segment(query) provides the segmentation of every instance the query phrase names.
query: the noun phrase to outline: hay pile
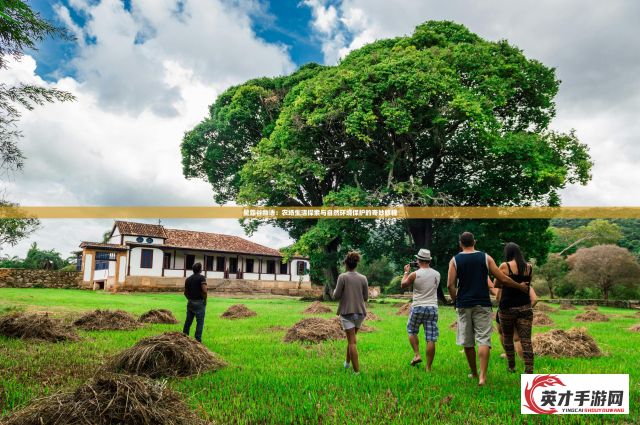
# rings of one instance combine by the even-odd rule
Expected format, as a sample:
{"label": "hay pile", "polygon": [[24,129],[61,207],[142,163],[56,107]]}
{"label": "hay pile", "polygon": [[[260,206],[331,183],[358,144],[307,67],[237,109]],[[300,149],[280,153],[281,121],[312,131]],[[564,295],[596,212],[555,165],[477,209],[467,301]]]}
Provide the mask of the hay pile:
{"label": "hay pile", "polygon": [[632,326],[628,329],[634,332],[640,332],[640,324],[637,324]]}
{"label": "hay pile", "polygon": [[560,306],[559,310],[575,310],[577,309],[573,304],[569,303],[561,303]]}
{"label": "hay pile", "polygon": [[74,321],[74,325],[85,330],[132,330],[141,326],[134,316],[129,313],[122,310],[100,310],[98,309],[93,312],[87,313]]}
{"label": "hay pile", "polygon": [[555,308],[554,308],[549,305],[545,303],[538,303],[534,308],[535,311],[544,312],[550,312],[555,311]]}
{"label": "hay pile", "polygon": [[396,315],[400,315],[401,316],[403,315],[408,316],[410,313],[411,307],[411,303],[410,302],[401,306],[397,312]]}
{"label": "hay pile", "polygon": [[164,309],[152,309],[145,313],[140,316],[139,321],[143,323],[164,324],[177,324],[178,321],[170,310]]}
{"label": "hay pile", "polygon": [[590,310],[597,311],[599,307],[598,306],[597,304],[591,304],[593,305],[588,305],[583,308],[586,310]]}
{"label": "hay pile", "polygon": [[106,374],[95,378],[71,392],[64,392],[36,400],[34,403],[8,416],[3,423],[7,425],[30,425],[53,424],[59,425],[92,424],[100,425],[121,424],[141,425],[146,424],[171,425],[193,425],[206,423],[190,410],[178,395],[166,387],[165,383],[134,376],[113,374]]}
{"label": "hay pile", "polygon": [[597,345],[596,341],[590,336],[584,328],[572,328],[567,331],[556,329],[547,332],[534,335],[533,340],[533,348],[535,355],[555,357],[600,357],[602,353]]}
{"label": "hay pile", "polygon": [[534,325],[532,326],[549,326],[554,324],[553,320],[545,313],[538,311],[534,311],[532,324]]}
{"label": "hay pile", "polygon": [[597,311],[593,310],[588,310],[581,314],[576,315],[575,320],[583,322],[602,322],[609,321],[609,318],[605,315]]}
{"label": "hay pile", "polygon": [[246,305],[242,304],[237,304],[229,307],[226,311],[222,313],[221,318],[230,319],[238,319],[256,316],[258,314],[254,311],[249,309]]}
{"label": "hay pile", "polygon": [[0,316],[0,334],[7,337],[29,339],[34,339],[52,342],[66,341],[69,340],[74,341],[79,340],[79,336],[73,328],[65,324],[60,320],[49,317],[48,314],[35,314],[13,313],[8,315]]}
{"label": "hay pile", "polygon": [[306,308],[303,312],[305,314],[312,314],[331,313],[331,308],[323,304],[322,302],[318,301],[314,302]]}
{"label": "hay pile", "polygon": [[317,343],[328,340],[335,339],[344,339],[345,335],[339,323],[335,320],[329,320],[321,318],[313,317],[303,319],[299,321],[290,328],[285,335],[284,342],[292,342],[297,341],[313,343]]}
{"label": "hay pile", "polygon": [[367,313],[366,320],[371,321],[379,321],[380,319],[380,317],[374,313],[370,311],[367,311]]}
{"label": "hay pile", "polygon": [[105,367],[108,372],[125,373],[146,376],[151,378],[195,375],[207,371],[220,369],[226,366],[225,362],[210,351],[202,344],[187,336],[176,332],[169,332],[139,340],[135,345],[122,351],[111,359]]}

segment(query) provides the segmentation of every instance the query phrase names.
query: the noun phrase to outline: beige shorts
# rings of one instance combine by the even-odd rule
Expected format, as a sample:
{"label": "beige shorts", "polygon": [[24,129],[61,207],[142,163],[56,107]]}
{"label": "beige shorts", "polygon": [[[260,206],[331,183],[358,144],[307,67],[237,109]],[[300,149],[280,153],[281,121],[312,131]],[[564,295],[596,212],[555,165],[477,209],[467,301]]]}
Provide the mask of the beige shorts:
{"label": "beige shorts", "polygon": [[492,324],[493,318],[491,307],[475,306],[473,307],[457,308],[457,326],[458,324],[456,343],[461,346],[468,347],[474,347],[476,344],[480,346],[491,346]]}

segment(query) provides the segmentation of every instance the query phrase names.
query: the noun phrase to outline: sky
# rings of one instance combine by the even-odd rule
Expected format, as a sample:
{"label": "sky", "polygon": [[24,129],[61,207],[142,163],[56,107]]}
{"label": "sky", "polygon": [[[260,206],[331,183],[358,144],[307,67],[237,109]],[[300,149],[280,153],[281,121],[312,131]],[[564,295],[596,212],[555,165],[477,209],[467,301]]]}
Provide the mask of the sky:
{"label": "sky", "polygon": [[[287,74],[309,61],[333,65],[349,52],[377,39],[409,35],[418,24],[428,20],[452,20],[466,25],[470,30],[489,40],[507,39],[527,55],[555,68],[562,83],[557,98],[557,116],[551,127],[564,132],[573,129],[588,147],[595,163],[592,181],[586,186],[569,186],[561,192],[564,206],[640,206],[640,175],[635,168],[640,159],[640,120],[636,119],[640,106],[640,24],[640,2],[629,0],[606,2],[595,0],[528,0],[442,1],[422,0],[98,0],[30,0],[30,4],[45,17],[70,29],[76,41],[47,40],[7,70],[0,70],[0,83],[30,82],[73,92],[76,102],[43,106],[25,113],[18,126],[24,135],[20,144],[27,158],[24,170],[4,178],[5,198],[27,205],[212,205],[212,193],[208,182],[184,179],[181,169],[179,147],[183,134],[204,118],[217,95],[230,86],[255,77]],[[24,256],[31,242],[67,255],[83,240],[98,240],[112,224],[111,220],[43,220],[40,230],[14,247],[1,247],[0,254]],[[170,227],[244,235],[236,220],[162,220]],[[259,243],[278,248],[291,242],[284,231],[264,226],[250,238]]]}

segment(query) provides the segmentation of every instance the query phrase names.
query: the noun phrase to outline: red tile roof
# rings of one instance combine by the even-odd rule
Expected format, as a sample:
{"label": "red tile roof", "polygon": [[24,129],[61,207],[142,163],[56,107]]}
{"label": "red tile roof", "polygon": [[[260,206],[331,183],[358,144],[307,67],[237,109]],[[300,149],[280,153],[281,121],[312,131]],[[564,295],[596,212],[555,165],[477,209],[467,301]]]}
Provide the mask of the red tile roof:
{"label": "red tile roof", "polygon": [[[282,257],[282,253],[278,250],[264,246],[236,236],[205,232],[173,229],[169,229],[159,224],[151,224],[123,221],[116,221],[114,225],[119,229],[120,233],[124,235],[157,237],[165,239],[164,244],[152,244],[156,247],[165,247],[212,251],[272,256]],[[122,245],[82,242],[81,247],[86,247],[82,244],[91,244],[91,247],[97,247],[101,245],[105,247],[111,246],[115,249]],[[138,245],[131,242],[127,242],[127,245]],[[294,258],[304,258],[296,254]]]}
{"label": "red tile roof", "polygon": [[216,251],[274,256],[283,256],[278,250],[261,245],[236,236],[204,232],[170,229],[165,229],[167,236],[165,243],[167,245],[182,248],[202,249]]}
{"label": "red tile roof", "polygon": [[164,226],[157,224],[150,224],[133,222],[123,221],[116,221],[115,225],[119,230],[121,235],[144,236],[163,238],[167,237]]}

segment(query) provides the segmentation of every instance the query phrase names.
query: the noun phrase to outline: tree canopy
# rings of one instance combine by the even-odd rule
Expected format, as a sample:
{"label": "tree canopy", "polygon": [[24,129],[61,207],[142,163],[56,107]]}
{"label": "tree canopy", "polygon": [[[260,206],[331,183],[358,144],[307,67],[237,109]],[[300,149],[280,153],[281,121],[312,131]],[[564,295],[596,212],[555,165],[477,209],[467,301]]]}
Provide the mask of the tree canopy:
{"label": "tree canopy", "polygon": [[41,250],[34,241],[29,249],[24,260],[16,257],[0,259],[0,268],[11,268],[34,269],[41,269],[49,265],[52,269],[57,270],[61,269],[71,264],[70,261],[63,259],[60,253],[54,250]]}
{"label": "tree canopy", "polygon": [[605,300],[609,300],[609,294],[615,284],[638,286],[637,279],[640,274],[640,266],[635,258],[627,249],[614,245],[597,245],[589,248],[581,248],[574,254],[568,257],[567,261],[571,270],[566,277],[571,280],[579,287],[594,286],[600,289]]}
{"label": "tree canopy", "polygon": [[[252,80],[224,92],[210,108],[210,116],[185,135],[182,145],[184,173],[187,177],[206,177],[214,188],[216,200],[268,206],[415,205],[495,206],[500,205],[559,205],[558,190],[571,183],[586,183],[590,178],[591,161],[587,149],[574,134],[553,132],[548,127],[555,114],[554,100],[559,86],[554,70],[528,57],[506,41],[488,42],[456,23],[432,21],[418,26],[412,36],[377,41],[350,53],[337,66],[306,65],[290,76]],[[486,222],[415,220],[380,224],[370,220],[280,220],[273,223],[287,230],[297,243],[290,249],[307,254],[327,268],[338,261],[341,251],[370,242],[371,231],[386,227],[408,235],[413,247],[438,247],[437,253],[443,257],[455,251],[456,241],[451,237],[463,227],[473,227],[479,240],[494,249],[507,240],[531,243],[526,254],[545,259],[549,238],[546,221]],[[328,280],[335,279],[335,270],[326,274]],[[255,229],[255,221],[246,224],[249,231]],[[395,243],[407,243],[405,238],[396,238]]]}

